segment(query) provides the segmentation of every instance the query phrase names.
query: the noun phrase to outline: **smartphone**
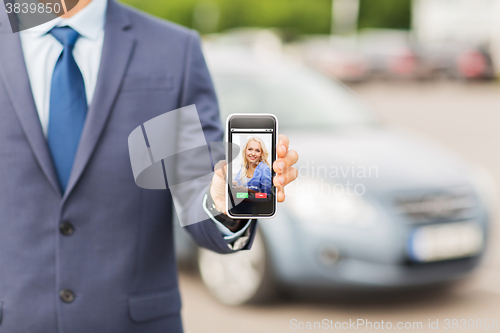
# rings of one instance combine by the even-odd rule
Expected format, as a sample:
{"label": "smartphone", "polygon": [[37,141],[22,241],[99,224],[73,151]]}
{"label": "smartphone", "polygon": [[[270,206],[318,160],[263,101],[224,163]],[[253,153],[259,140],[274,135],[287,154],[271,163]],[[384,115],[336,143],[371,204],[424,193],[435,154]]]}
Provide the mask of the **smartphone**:
{"label": "smartphone", "polygon": [[235,219],[270,218],[276,215],[277,209],[277,200],[276,189],[273,184],[274,172],[272,166],[276,159],[276,151],[278,124],[276,116],[269,114],[232,114],[227,118],[226,125],[227,146],[226,155],[228,165],[227,172],[226,211],[228,216]]}

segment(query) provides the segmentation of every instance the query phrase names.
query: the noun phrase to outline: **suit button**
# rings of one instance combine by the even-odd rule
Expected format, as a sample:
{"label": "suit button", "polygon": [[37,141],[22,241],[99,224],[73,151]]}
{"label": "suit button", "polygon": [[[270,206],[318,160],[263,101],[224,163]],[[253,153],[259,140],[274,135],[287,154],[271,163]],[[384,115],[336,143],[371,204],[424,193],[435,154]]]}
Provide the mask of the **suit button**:
{"label": "suit button", "polygon": [[68,222],[64,222],[59,225],[60,231],[64,236],[69,236],[73,234],[74,232],[74,228],[72,224]]}
{"label": "suit button", "polygon": [[74,301],[75,297],[74,293],[70,290],[68,289],[64,289],[60,291],[59,295],[61,300],[65,303],[71,303]]}

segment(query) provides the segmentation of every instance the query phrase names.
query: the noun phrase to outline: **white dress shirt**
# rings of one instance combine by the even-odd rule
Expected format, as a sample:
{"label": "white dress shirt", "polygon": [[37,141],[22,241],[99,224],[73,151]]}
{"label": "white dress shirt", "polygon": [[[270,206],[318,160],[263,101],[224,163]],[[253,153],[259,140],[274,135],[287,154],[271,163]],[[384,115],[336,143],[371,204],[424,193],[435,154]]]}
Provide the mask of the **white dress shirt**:
{"label": "white dress shirt", "polygon": [[44,135],[47,135],[49,116],[51,81],[55,65],[63,50],[63,45],[48,32],[56,26],[69,26],[80,34],[73,51],[73,55],[83,77],[88,105],[90,105],[94,94],[99,69],[104,37],[104,33],[107,5],[107,0],[93,0],[79,12],[70,18],[64,19],[59,17],[49,22],[20,32],[20,38],[28,74],[35,103],[40,120]]}

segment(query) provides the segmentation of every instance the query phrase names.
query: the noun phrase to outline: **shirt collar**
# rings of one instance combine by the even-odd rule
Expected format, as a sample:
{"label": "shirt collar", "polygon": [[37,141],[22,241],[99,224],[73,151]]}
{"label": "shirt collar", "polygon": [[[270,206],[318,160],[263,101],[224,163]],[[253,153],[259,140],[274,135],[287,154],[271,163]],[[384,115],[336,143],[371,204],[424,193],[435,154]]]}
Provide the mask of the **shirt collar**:
{"label": "shirt collar", "polygon": [[57,26],[68,26],[72,28],[84,37],[92,40],[96,40],[104,29],[105,25],[108,0],[93,0],[79,12],[70,18],[65,19],[58,17],[53,20],[29,29],[25,30],[28,33],[34,36],[39,37],[44,35]]}

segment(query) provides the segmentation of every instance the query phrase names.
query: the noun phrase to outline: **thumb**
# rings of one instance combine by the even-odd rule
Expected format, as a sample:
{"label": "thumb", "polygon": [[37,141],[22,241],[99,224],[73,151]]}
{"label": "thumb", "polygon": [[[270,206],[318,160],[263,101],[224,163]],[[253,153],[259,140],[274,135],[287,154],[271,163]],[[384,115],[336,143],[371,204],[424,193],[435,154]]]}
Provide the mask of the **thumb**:
{"label": "thumb", "polygon": [[222,160],[221,160],[214,166],[214,170],[215,174],[223,179],[225,179],[227,171],[227,166],[226,161]]}
{"label": "thumb", "polygon": [[219,161],[214,168],[214,174],[211,185],[210,192],[215,204],[216,208],[221,212],[225,212],[225,189],[226,183],[225,179],[227,168],[226,161]]}

